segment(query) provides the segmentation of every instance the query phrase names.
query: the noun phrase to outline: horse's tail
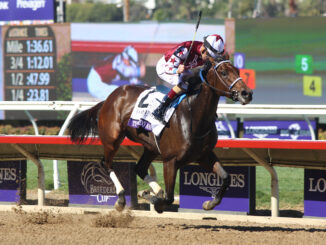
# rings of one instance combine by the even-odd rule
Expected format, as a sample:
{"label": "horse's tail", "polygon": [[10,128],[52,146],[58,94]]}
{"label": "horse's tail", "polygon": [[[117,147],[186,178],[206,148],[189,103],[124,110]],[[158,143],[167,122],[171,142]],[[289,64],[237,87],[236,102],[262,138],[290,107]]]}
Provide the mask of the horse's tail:
{"label": "horse's tail", "polygon": [[90,136],[94,137],[97,133],[98,125],[97,127],[97,122],[98,112],[102,106],[104,102],[105,101],[102,101],[91,108],[87,110],[81,112],[75,115],[71,120],[68,126],[68,130],[70,135],[71,142],[72,141],[79,144],[85,142],[89,136]]}

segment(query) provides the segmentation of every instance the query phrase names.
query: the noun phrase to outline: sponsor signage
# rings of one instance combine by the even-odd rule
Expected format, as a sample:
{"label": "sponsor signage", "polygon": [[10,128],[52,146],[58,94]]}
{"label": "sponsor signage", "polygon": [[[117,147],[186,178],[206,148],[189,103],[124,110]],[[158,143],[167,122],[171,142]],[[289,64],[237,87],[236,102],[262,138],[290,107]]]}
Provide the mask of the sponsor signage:
{"label": "sponsor signage", "polygon": [[1,161],[0,164],[0,202],[4,202],[15,203],[19,202],[22,199],[26,199],[26,160],[19,161]]}
{"label": "sponsor signage", "polygon": [[[244,131],[243,138],[263,138],[282,139],[305,140],[311,140],[312,138],[307,122],[303,120],[286,120],[282,121],[256,120],[245,120],[243,124]],[[317,129],[317,120],[310,120],[311,125],[316,133]]]}
{"label": "sponsor signage", "polygon": [[55,1],[45,0],[0,0],[0,24],[11,24],[16,22],[29,23],[25,21],[30,21],[30,23],[35,23],[34,21],[45,23],[53,23],[54,19],[54,6]]}
{"label": "sponsor signage", "polygon": [[[205,201],[210,200],[212,196],[218,192],[221,186],[221,178],[216,174],[206,171],[198,165],[189,165],[182,168],[180,172],[180,209],[184,209],[203,210],[202,206]],[[252,213],[255,208],[255,167],[225,167],[225,169],[229,174],[231,178],[231,183],[221,203],[213,209],[217,211],[224,211],[241,212]]]}
{"label": "sponsor signage", "polygon": [[218,138],[221,139],[228,139],[232,138],[231,132],[229,126],[231,126],[233,130],[235,138],[236,137],[238,137],[238,120],[230,120],[230,125],[227,125],[229,124],[225,121],[219,120],[215,122],[216,128],[218,132]]}
{"label": "sponsor signage", "polygon": [[[116,194],[116,189],[109,176],[109,174],[102,164],[97,162],[86,162],[68,161],[68,174],[69,196],[69,205],[90,205],[113,206],[118,198]],[[137,203],[137,195],[136,176],[133,170],[135,164],[131,163],[120,163],[113,163],[113,168],[119,180],[126,192],[126,197],[127,205],[134,207]]]}
{"label": "sponsor signage", "polygon": [[304,178],[304,215],[307,216],[326,217],[326,170],[319,170],[305,169]]}
{"label": "sponsor signage", "polygon": [[[2,47],[2,29],[0,25],[0,101],[3,101],[4,96],[3,95],[3,64]],[[0,111],[0,119],[3,119],[4,117],[4,112],[2,111]]]}

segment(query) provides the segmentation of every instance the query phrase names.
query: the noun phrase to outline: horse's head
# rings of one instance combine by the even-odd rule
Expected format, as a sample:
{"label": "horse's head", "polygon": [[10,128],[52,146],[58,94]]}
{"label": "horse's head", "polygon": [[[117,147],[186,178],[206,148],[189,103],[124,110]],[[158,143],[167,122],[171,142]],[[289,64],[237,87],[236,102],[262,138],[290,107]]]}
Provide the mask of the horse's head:
{"label": "horse's head", "polygon": [[222,56],[215,59],[211,58],[207,60],[203,70],[204,75],[206,75],[205,83],[213,90],[219,95],[224,95],[234,101],[238,101],[243,105],[247,104],[251,102],[253,93],[251,89],[247,86],[239,75],[239,70],[233,66],[230,60],[226,56]]}

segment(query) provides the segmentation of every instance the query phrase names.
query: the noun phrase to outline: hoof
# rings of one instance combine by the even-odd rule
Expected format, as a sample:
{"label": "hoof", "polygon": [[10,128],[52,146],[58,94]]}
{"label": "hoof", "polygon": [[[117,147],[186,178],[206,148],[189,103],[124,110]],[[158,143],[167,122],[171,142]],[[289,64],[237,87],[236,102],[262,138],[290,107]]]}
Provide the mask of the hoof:
{"label": "hoof", "polygon": [[150,196],[150,191],[148,190],[142,190],[138,192],[137,195],[139,198],[143,198],[146,199],[146,197]]}
{"label": "hoof", "polygon": [[211,201],[205,201],[203,204],[203,209],[209,211],[207,210],[211,210],[215,207],[213,206]]}
{"label": "hoof", "polygon": [[163,213],[165,205],[164,199],[159,198],[155,196],[154,196],[151,198],[151,202],[154,206],[155,211],[158,213]]}
{"label": "hoof", "polygon": [[118,195],[118,200],[116,201],[114,206],[117,211],[122,212],[124,209],[126,204],[125,195],[124,196],[125,192],[123,191],[121,191]]}
{"label": "hoof", "polygon": [[164,199],[164,191],[162,189],[156,194],[156,198],[157,197],[161,199]]}
{"label": "hoof", "polygon": [[207,210],[211,210],[213,209],[218,205],[219,205],[222,199],[220,198],[214,198],[216,199],[205,201],[203,204],[203,209],[209,211]]}
{"label": "hoof", "polygon": [[122,212],[124,209],[125,205],[121,205],[117,200],[114,206],[115,208],[118,212]]}

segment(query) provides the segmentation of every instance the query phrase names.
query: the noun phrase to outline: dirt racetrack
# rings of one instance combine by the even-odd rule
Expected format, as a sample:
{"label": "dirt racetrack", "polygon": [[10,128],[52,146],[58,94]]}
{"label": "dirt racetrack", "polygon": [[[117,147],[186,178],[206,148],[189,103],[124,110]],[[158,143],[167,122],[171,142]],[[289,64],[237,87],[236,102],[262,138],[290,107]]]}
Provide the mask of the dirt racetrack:
{"label": "dirt racetrack", "polygon": [[3,205],[0,212],[0,226],[1,244],[120,244],[132,245],[137,244],[155,244],[162,245],[183,244],[187,245],[196,244],[204,245],[209,244],[264,244],[325,244],[326,238],[326,221],[318,219],[286,218],[253,217],[236,215],[212,215],[171,213],[167,212],[161,215],[147,211],[129,211],[121,213],[109,210],[103,210],[99,213],[99,209],[89,211],[85,209],[71,208],[55,208],[47,207],[40,209],[34,206],[8,206],[4,209]]}

